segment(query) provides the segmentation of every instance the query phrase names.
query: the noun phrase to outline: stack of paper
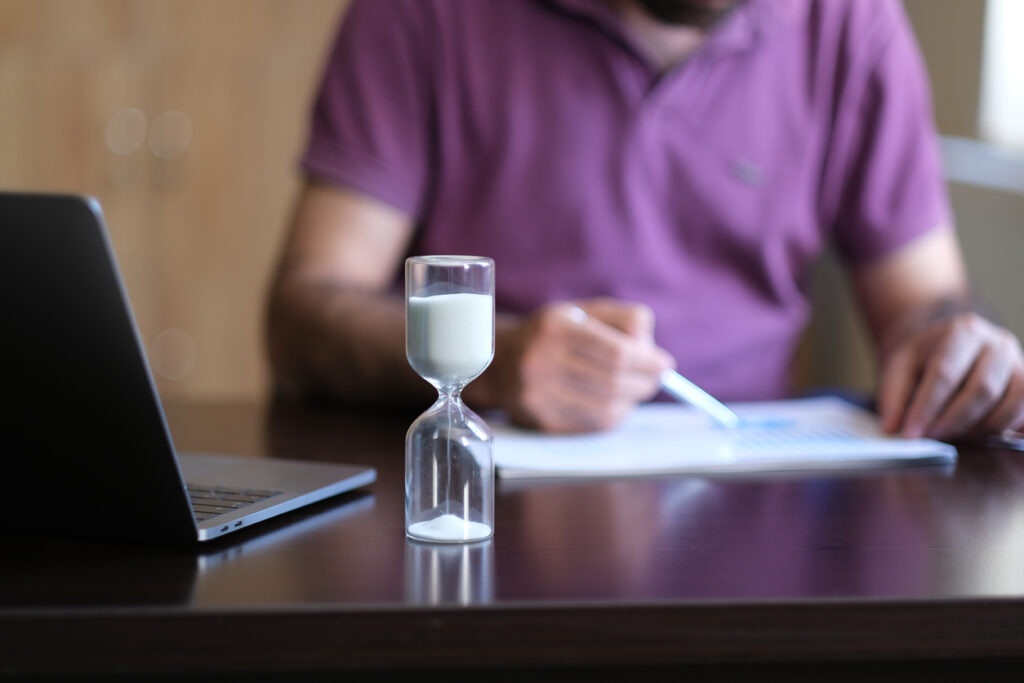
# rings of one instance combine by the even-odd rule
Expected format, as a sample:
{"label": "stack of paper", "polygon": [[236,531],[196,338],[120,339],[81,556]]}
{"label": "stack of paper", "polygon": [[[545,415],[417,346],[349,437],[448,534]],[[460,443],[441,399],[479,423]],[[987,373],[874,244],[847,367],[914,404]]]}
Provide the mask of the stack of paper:
{"label": "stack of paper", "polygon": [[638,407],[615,431],[582,435],[548,435],[499,425],[495,430],[495,459],[499,475],[506,478],[623,476],[671,473],[722,473],[804,469],[808,470],[954,463],[957,455],[954,446],[929,439],[904,439],[883,434],[876,415],[836,397],[729,405],[744,420],[739,428],[729,430],[713,425],[705,414],[678,404],[649,404]]}

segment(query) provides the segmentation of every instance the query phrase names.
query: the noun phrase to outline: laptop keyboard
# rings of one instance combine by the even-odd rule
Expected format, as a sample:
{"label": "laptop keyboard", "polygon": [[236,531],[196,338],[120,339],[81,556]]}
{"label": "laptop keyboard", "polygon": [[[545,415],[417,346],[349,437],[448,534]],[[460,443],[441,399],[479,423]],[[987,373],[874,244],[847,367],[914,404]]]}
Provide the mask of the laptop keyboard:
{"label": "laptop keyboard", "polygon": [[194,515],[197,521],[203,521],[224,513],[232,512],[277,495],[282,492],[256,489],[244,489],[216,486],[218,487],[200,486],[190,483],[185,484],[191,500]]}

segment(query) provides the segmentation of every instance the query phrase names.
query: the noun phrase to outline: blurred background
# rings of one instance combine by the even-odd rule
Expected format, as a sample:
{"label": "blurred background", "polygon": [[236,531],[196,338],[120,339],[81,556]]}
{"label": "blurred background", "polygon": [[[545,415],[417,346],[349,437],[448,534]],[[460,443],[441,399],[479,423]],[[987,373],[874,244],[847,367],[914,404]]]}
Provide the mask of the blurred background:
{"label": "blurred background", "polygon": [[[160,391],[166,397],[208,400],[261,398],[270,388],[261,335],[262,302],[299,178],[296,164],[305,139],[307,114],[327,47],[348,0],[0,0],[0,189],[84,192],[99,197]],[[1024,29],[1024,0],[904,0],[931,74],[938,123],[944,144],[961,238],[980,294],[999,320],[1024,336],[1019,256],[1024,253],[1024,174],[1018,157],[1024,145],[1024,57],[1013,35]],[[795,368],[801,384],[871,389],[874,373],[857,319],[851,312],[839,269],[826,257],[816,275],[817,316]]]}

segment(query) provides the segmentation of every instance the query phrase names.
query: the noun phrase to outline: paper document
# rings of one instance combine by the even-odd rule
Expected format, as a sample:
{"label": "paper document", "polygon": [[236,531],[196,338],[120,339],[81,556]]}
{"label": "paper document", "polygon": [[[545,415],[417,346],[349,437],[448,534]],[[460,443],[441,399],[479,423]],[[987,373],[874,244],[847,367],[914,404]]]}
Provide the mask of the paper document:
{"label": "paper document", "polygon": [[705,414],[680,404],[647,404],[638,407],[618,428],[610,432],[580,435],[549,435],[501,425],[495,427],[495,460],[499,475],[505,478],[626,476],[671,473],[716,473],[880,467],[917,464],[949,464],[957,460],[954,446],[929,439],[908,439],[888,436],[881,430],[878,416],[841,399],[829,397],[729,405],[742,419],[742,425],[731,430],[714,425]]}

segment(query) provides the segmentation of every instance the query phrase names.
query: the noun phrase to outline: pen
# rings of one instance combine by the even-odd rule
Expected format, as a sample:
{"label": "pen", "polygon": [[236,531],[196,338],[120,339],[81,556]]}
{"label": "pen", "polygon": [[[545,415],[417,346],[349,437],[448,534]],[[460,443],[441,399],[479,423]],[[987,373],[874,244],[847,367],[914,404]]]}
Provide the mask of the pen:
{"label": "pen", "polygon": [[[689,380],[673,370],[666,370],[660,375],[659,382],[660,388],[675,399],[687,403],[709,415],[716,423],[728,429],[733,429],[739,426],[741,422],[740,418],[732,411],[712,396]],[[573,321],[580,324],[584,323],[588,318],[588,314],[576,305],[570,307],[569,314]]]}
{"label": "pen", "polygon": [[735,413],[712,396],[689,380],[673,370],[666,370],[660,376],[660,387],[668,394],[675,398],[703,411],[720,425],[730,430],[740,425],[740,419]]}

